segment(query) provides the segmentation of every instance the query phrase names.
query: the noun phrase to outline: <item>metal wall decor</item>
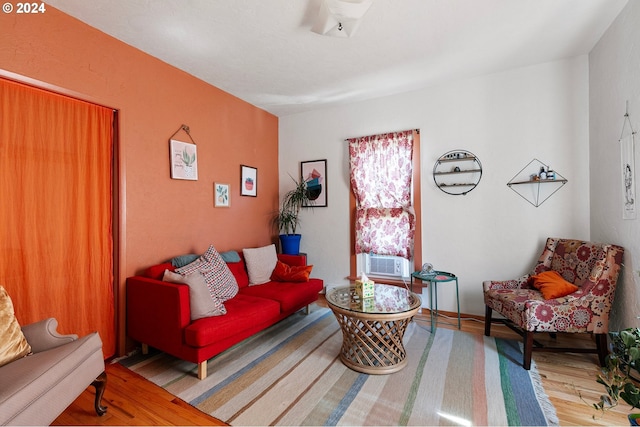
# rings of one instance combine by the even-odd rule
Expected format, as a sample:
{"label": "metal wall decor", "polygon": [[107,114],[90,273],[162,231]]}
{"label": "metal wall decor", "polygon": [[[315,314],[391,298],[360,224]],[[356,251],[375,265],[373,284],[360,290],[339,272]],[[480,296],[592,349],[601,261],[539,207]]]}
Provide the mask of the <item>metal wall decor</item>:
{"label": "metal wall decor", "polygon": [[512,178],[506,185],[535,207],[539,206],[568,182],[562,175],[537,159],[533,159]]}
{"label": "metal wall decor", "polygon": [[451,195],[465,195],[475,188],[480,181],[482,174],[482,165],[478,158],[471,152],[464,150],[454,150],[446,153],[439,157],[434,166],[433,171],[433,176],[436,186],[442,191]]}

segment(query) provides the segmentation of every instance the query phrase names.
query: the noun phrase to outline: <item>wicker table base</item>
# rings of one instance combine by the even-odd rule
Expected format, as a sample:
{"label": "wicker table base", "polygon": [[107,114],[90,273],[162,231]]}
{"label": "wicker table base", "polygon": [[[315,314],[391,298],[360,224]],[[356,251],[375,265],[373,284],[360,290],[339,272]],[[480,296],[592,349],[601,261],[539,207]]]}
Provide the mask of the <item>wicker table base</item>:
{"label": "wicker table base", "polygon": [[420,299],[412,294],[415,301],[406,311],[387,313],[361,312],[356,310],[341,308],[329,301],[329,305],[342,329],[343,341],[340,357],[343,363],[348,367],[356,371],[371,374],[389,374],[401,370],[407,364],[406,351],[403,345],[403,336],[409,323],[420,307]]}

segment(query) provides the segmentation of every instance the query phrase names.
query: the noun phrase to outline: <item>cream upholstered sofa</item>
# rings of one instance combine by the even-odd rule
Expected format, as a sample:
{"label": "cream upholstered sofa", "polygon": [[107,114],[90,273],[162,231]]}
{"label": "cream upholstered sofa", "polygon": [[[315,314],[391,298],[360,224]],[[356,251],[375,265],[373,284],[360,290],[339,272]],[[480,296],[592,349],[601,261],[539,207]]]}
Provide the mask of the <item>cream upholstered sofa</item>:
{"label": "cream upholstered sofa", "polygon": [[61,335],[56,332],[57,319],[51,318],[20,328],[16,321],[10,322],[13,315],[13,308],[4,288],[0,285],[0,389],[0,425],[50,425],[90,384],[96,387],[95,408],[98,415],[103,415],[107,410],[101,403],[106,383],[106,378],[102,344],[99,334],[95,332],[79,338],[75,335]]}

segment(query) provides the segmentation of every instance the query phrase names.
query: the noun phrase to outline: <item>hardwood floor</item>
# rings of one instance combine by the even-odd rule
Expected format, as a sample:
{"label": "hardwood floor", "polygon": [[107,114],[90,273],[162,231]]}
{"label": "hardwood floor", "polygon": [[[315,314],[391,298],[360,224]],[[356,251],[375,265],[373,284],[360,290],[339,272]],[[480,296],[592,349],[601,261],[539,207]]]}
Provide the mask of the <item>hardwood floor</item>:
{"label": "hardwood floor", "polygon": [[[102,417],[98,417],[93,410],[94,389],[90,387],[62,414],[55,421],[52,425],[97,425],[101,426],[122,425],[226,425],[225,423],[199,411],[185,402],[118,364],[111,364],[107,366],[108,382],[103,402],[108,406],[108,412]],[[546,392],[555,407],[561,426],[573,426],[594,425],[598,426],[629,425],[627,418],[629,407],[624,403],[602,415],[590,406],[603,393],[603,389],[595,380],[598,369],[596,354],[551,353],[534,352],[533,358],[537,365]],[[558,345],[589,346],[594,345],[588,335],[559,335],[556,341]],[[475,319],[468,319],[462,321],[462,330],[469,333],[484,334],[484,323]],[[496,324],[492,325],[492,336],[497,337],[519,339],[518,335],[503,325]],[[417,315],[414,319],[418,322],[429,322],[428,311]],[[545,344],[553,341],[547,334],[539,334],[540,340]],[[318,305],[327,305],[322,297]],[[454,328],[449,325],[439,324],[439,327]],[[581,400],[581,394],[585,401]]]}
{"label": "hardwood floor", "polygon": [[177,425],[184,426],[205,425],[209,426],[222,425],[228,425],[204,413],[180,399],[167,392],[163,389],[117,363],[107,365],[108,381],[102,403],[108,407],[106,414],[101,417],[97,416],[93,408],[95,393],[91,386],[80,396],[56,419],[52,425],[81,426],[87,425],[94,426],[164,426]]}

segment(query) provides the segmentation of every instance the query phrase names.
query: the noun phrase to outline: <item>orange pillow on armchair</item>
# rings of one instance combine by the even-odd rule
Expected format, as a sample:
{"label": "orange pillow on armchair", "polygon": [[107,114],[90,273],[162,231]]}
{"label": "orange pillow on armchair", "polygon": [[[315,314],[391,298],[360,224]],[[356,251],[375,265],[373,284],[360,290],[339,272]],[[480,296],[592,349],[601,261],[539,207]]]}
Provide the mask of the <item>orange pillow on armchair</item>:
{"label": "orange pillow on armchair", "polygon": [[274,281],[289,282],[305,282],[309,281],[309,277],[313,267],[312,265],[304,266],[290,266],[280,261],[277,261],[276,265],[271,275],[270,279]]}
{"label": "orange pillow on armchair", "polygon": [[579,287],[565,280],[557,271],[550,270],[538,274],[530,278],[533,287],[541,292],[544,298],[547,300],[563,297],[577,291]]}

